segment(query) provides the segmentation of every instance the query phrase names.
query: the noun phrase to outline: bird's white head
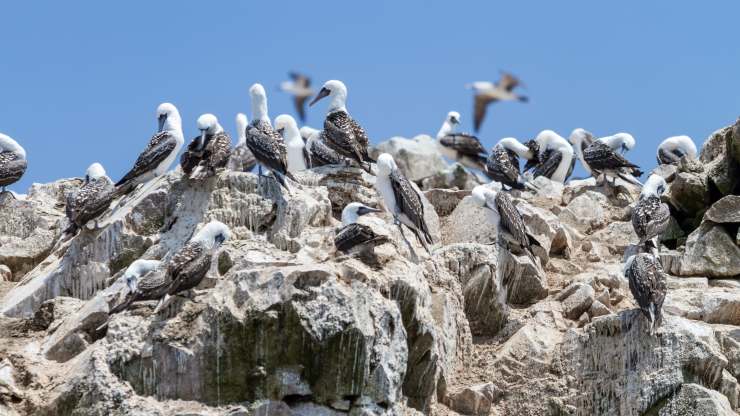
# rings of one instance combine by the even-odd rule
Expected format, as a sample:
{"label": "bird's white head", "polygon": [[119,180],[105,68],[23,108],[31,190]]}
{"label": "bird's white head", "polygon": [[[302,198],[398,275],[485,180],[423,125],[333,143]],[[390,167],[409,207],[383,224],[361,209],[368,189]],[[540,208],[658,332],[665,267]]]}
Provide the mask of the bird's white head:
{"label": "bird's white head", "polygon": [[95,162],[88,167],[86,171],[86,182],[97,179],[102,178],[106,176],[106,172],[101,163]]}
{"label": "bird's white head", "polygon": [[197,120],[197,126],[200,131],[209,134],[215,134],[220,132],[224,130],[220,125],[216,116],[209,113],[207,113],[200,116]]}
{"label": "bird's white head", "polygon": [[0,149],[13,153],[17,156],[23,159],[26,159],[26,153],[25,149],[21,146],[13,139],[11,137],[4,134],[0,133]]}
{"label": "bird's white head", "polygon": [[323,98],[328,96],[332,99],[328,109],[329,113],[337,111],[347,111],[346,106],[347,95],[348,93],[347,88],[343,82],[338,80],[330,80],[324,84],[319,92],[309,105],[311,106]]}
{"label": "bird's white head", "polygon": [[243,113],[238,113],[235,120],[236,124],[238,141],[240,143],[246,142],[246,130],[248,125],[248,121],[247,116]]}
{"label": "bird's white head", "polygon": [[159,127],[158,131],[181,131],[182,127],[181,118],[178,110],[172,103],[161,103],[157,109],[157,115]]}
{"label": "bird's white head", "polygon": [[544,153],[547,149],[564,149],[566,148],[571,149],[571,145],[562,137],[558,134],[552,130],[543,130],[537,136],[535,140],[539,146],[540,154]]}
{"label": "bird's white head", "polygon": [[209,249],[216,248],[232,237],[229,228],[229,227],[221,222],[214,220],[205,225],[195,236],[192,240],[199,242]]}
{"label": "bird's white head", "polygon": [[460,123],[460,114],[455,111],[450,111],[447,115],[440,129],[437,134],[437,139],[440,139],[448,135],[452,134],[455,130],[455,126]]}
{"label": "bird's white head", "polygon": [[647,180],[643,186],[641,191],[640,198],[651,196],[659,197],[666,191],[667,185],[665,179],[661,176],[656,174],[652,174]]}
{"label": "bird's white head", "polygon": [[161,262],[157,260],[145,260],[139,259],[130,264],[124,273],[124,278],[128,287],[130,292],[135,292],[138,286],[138,280],[160,266]]}
{"label": "bird's white head", "polygon": [[460,113],[455,111],[450,111],[447,116],[447,121],[452,124],[455,125],[460,123]]}
{"label": "bird's white head", "polygon": [[266,93],[264,88],[260,83],[255,83],[250,87],[249,91],[251,99],[252,113],[253,122],[257,120],[269,123],[270,122],[268,114],[268,110]]}
{"label": "bird's white head", "polygon": [[636,143],[635,139],[634,138],[631,134],[627,133],[619,133],[615,135],[621,143],[622,148],[626,150],[625,151],[633,149]]}
{"label": "bird's white head", "polygon": [[696,159],[698,153],[696,145],[690,137],[685,135],[670,137],[663,141],[659,147],[664,149],[670,151],[678,149],[687,155],[691,159]]}
{"label": "bird's white head", "polygon": [[274,128],[278,133],[282,135],[285,140],[288,141],[298,140],[302,141],[301,135],[296,123],[295,119],[291,116],[286,114],[281,114],[275,118],[274,123]]}
{"label": "bird's white head", "polygon": [[308,126],[304,126],[299,129],[299,132],[302,138],[306,141],[310,140],[308,139],[315,133],[320,131],[318,130]]}
{"label": "bird's white head", "polygon": [[572,145],[577,146],[581,146],[582,142],[590,143],[593,139],[593,134],[589,132],[582,128],[575,128],[571,133],[569,137],[569,141]]}
{"label": "bird's white head", "polygon": [[381,210],[374,208],[372,208],[358,202],[352,202],[343,209],[341,218],[343,225],[348,225],[356,222],[359,217],[367,214],[376,212],[380,212]]}
{"label": "bird's white head", "polygon": [[395,161],[391,155],[387,153],[383,153],[378,157],[377,161],[378,175],[382,177],[386,177],[390,175],[393,170],[397,169],[397,165]]}

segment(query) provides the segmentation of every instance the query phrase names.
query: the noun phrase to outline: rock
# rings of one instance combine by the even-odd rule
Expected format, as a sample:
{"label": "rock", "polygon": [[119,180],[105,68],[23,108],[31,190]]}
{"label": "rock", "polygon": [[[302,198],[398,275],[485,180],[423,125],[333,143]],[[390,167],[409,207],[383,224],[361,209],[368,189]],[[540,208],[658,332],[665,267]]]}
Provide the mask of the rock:
{"label": "rock", "polygon": [[707,278],[701,277],[683,277],[679,278],[669,277],[667,280],[667,286],[669,290],[678,289],[707,289],[709,286],[709,282]]}
{"label": "rock", "polygon": [[451,214],[463,198],[469,195],[471,192],[464,190],[438,189],[431,189],[424,192],[424,194],[427,199],[434,208],[439,217],[445,217]]}
{"label": "rock", "polygon": [[710,223],[705,223],[689,235],[686,244],[686,251],[681,261],[680,271],[681,275],[688,276],[729,277],[740,275],[740,249],[722,225],[714,225]]}
{"label": "rock", "polygon": [[671,290],[667,293],[664,305],[664,310],[672,314],[695,320],[701,320],[709,323],[735,325],[740,325],[740,292],[732,289],[716,288],[700,288],[693,289],[685,288]]}
{"label": "rock", "polygon": [[562,292],[566,295],[562,298],[564,315],[570,319],[576,320],[584,313],[589,310],[594,300],[594,289],[589,285],[581,283],[573,283]]}
{"label": "rock", "polygon": [[579,327],[582,327],[588,323],[590,322],[589,314],[586,312],[585,312],[576,320],[578,328]]}
{"label": "rock", "polygon": [[467,243],[469,242],[473,243],[488,244],[496,241],[496,227],[487,220],[484,208],[477,206],[470,197],[465,197],[458,205],[452,213],[448,216],[444,222],[442,232],[442,239],[443,244]]}
{"label": "rock", "polygon": [[737,121],[733,127],[726,127],[715,132],[707,139],[702,147],[700,158],[705,170],[707,179],[721,195],[730,195],[736,188],[740,174],[740,164],[735,156],[733,158],[733,152],[737,150],[738,132]]}
{"label": "rock", "polygon": [[[594,300],[589,309],[588,315],[592,318],[610,314],[611,312],[605,304],[598,300]],[[607,298],[608,301],[608,295]]]}
{"label": "rock", "polygon": [[736,289],[740,289],[740,279],[712,279],[708,281],[709,286],[714,287],[721,288]]}
{"label": "rock", "polygon": [[340,219],[342,211],[346,205],[352,202],[359,202],[372,207],[378,207],[376,192],[374,188],[374,177],[358,167],[334,166],[329,165],[298,172],[294,175],[306,186],[326,186],[328,198],[331,202],[331,207],[335,218]]}
{"label": "rock", "polygon": [[659,256],[663,267],[666,272],[672,275],[682,275],[681,270],[681,265],[683,258],[683,254],[678,252],[674,250],[661,250]]}
{"label": "rock", "polygon": [[7,282],[12,281],[12,272],[9,267],[2,264],[0,264],[0,281]]}
{"label": "rock", "polygon": [[92,342],[99,338],[103,334],[98,333],[98,328],[108,320],[108,303],[103,297],[99,296],[88,302],[80,309],[65,318],[61,325],[43,345],[42,350],[47,359],[63,362],[67,361],[82,352]]}
{"label": "rock", "polygon": [[570,180],[564,187],[562,193],[562,203],[566,205],[570,203],[574,198],[588,191],[596,191],[598,188],[596,184],[596,179],[592,177],[588,177],[590,178],[579,180]]}
{"label": "rock", "polygon": [[671,164],[662,164],[654,168],[651,174],[655,174],[660,176],[664,178],[668,183],[672,182],[675,178],[678,169],[677,165]]}
{"label": "rock", "polygon": [[459,163],[454,163],[453,165],[428,177],[421,179],[420,184],[421,189],[426,190],[441,188],[448,189],[471,190],[483,181]]}
{"label": "rock", "polygon": [[448,398],[447,405],[453,410],[462,414],[469,415],[489,415],[490,413],[492,404],[499,394],[496,387],[493,383],[485,383],[472,386],[452,394]]}
{"label": "rock", "polygon": [[605,213],[602,207],[608,202],[607,198],[602,194],[591,191],[588,191],[576,197],[562,210],[558,216],[559,219],[567,224],[572,226],[580,232],[589,233],[603,224],[606,218]]}
{"label": "rock", "polygon": [[32,323],[35,328],[39,330],[55,329],[60,324],[63,319],[75,312],[83,306],[83,302],[78,299],[59,296],[44,302],[35,313],[33,317]]}
{"label": "rock", "polygon": [[548,284],[546,276],[542,268],[534,263],[531,258],[525,255],[519,256],[513,254],[506,250],[499,250],[498,261],[498,265],[501,275],[502,283],[506,290],[506,297],[507,303],[514,305],[529,305],[547,297],[548,293]]}
{"label": "rock", "polygon": [[609,254],[620,254],[624,252],[631,243],[639,241],[631,222],[620,222],[611,222],[604,228],[593,234],[593,239],[602,242],[607,248]]}
{"label": "rock", "polygon": [[728,195],[713,204],[704,215],[704,219],[717,223],[740,223],[740,196],[736,195]]}
{"label": "rock", "polygon": [[675,415],[690,416],[731,416],[736,414],[732,409],[729,402],[726,397],[719,393],[708,389],[698,384],[683,384],[678,391],[660,410],[658,416],[671,416]]}
{"label": "rock", "polygon": [[380,143],[371,150],[371,155],[375,160],[382,153],[388,153],[392,155],[399,168],[410,181],[417,181],[435,174],[445,169],[447,165],[437,149],[436,140],[429,136],[425,135],[420,135],[410,139],[395,137]]}
{"label": "rock", "polygon": [[666,194],[670,204],[687,217],[692,218],[699,218],[706,209],[709,204],[709,194],[703,174],[680,172],[676,176],[676,178],[670,185]]}
{"label": "rock", "polygon": [[542,197],[551,199],[560,200],[563,193],[564,185],[558,182],[553,181],[548,178],[543,176],[540,176],[530,181],[537,189],[537,195]]}

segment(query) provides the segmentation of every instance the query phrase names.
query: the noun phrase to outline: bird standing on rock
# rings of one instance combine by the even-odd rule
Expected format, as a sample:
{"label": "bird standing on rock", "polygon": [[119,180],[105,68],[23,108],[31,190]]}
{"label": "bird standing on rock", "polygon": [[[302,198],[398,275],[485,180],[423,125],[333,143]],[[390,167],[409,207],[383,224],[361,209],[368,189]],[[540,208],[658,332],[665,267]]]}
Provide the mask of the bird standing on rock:
{"label": "bird standing on rock", "polygon": [[527,188],[535,190],[537,189],[521,176],[519,157],[529,160],[534,157],[533,153],[529,148],[513,138],[503,138],[492,149],[490,154],[486,161],[486,174],[493,180],[511,188],[521,190]]}
{"label": "bird standing on rock", "polygon": [[658,164],[677,164],[682,157],[686,156],[691,159],[697,159],[697,147],[689,136],[676,136],[665,139],[657,148],[657,158]]}
{"label": "bird standing on rock", "polygon": [[661,202],[660,197],[665,191],[667,185],[664,178],[653,173],[648,179],[643,187],[638,201],[632,211],[631,219],[633,227],[638,237],[640,238],[639,245],[649,250],[653,249],[657,252],[659,249],[658,237],[666,230],[670,222],[670,211],[668,205]]}
{"label": "bird standing on rock", "polygon": [[9,136],[0,133],[0,187],[2,190],[1,194],[6,192],[6,187],[20,180],[28,166],[25,149]]}
{"label": "bird standing on rock", "polygon": [[359,217],[367,214],[382,211],[378,209],[369,207],[357,202],[354,202],[347,205],[342,212],[342,226],[337,232],[334,240],[335,246],[339,251],[347,252],[356,247],[360,247],[367,248],[387,242],[388,238],[384,236],[377,235],[369,226],[357,223]]}
{"label": "bird standing on rock", "polygon": [[460,122],[460,114],[454,111],[450,111],[445,119],[442,126],[436,136],[438,147],[443,156],[449,159],[457,162],[470,169],[475,169],[485,173],[485,167],[487,152],[476,136],[466,133],[456,133],[455,128]]}
{"label": "bird standing on rock", "polygon": [[293,173],[307,169],[306,158],[306,147],[295,120],[291,115],[283,114],[275,118],[275,122],[274,126],[276,131],[282,136],[286,143],[287,151],[287,155],[288,171]]}
{"label": "bird standing on rock", "polygon": [[167,293],[168,286],[170,282],[166,280],[165,273],[156,271],[162,263],[157,260],[147,260],[139,259],[130,264],[124,273],[124,279],[128,288],[128,292],[123,302],[111,308],[109,314],[114,314],[127,309],[132,303],[140,301],[161,300]]}
{"label": "bird standing on rock", "polygon": [[228,170],[239,172],[249,172],[257,165],[257,161],[246,143],[246,130],[248,126],[247,116],[242,113],[238,113],[235,118],[236,124],[238,141],[231,154],[228,165]]}
{"label": "bird standing on rock", "polygon": [[667,290],[667,277],[658,258],[651,254],[645,253],[641,253],[629,257],[625,263],[624,274],[627,278],[629,282],[629,287],[642,312],[648,318],[650,335],[654,335],[662,323],[662,308],[665,298]]}
{"label": "bird standing on rock", "polygon": [[215,175],[217,170],[225,168],[231,155],[231,139],[219,123],[217,118],[212,114],[202,114],[197,121],[197,126],[200,131],[200,135],[191,142],[181,157],[181,166],[183,171],[190,179],[199,180]]}
{"label": "bird standing on rock", "polygon": [[533,158],[528,161],[524,169],[525,171],[534,168],[532,177],[536,178],[540,176],[544,176],[555,182],[564,183],[570,176],[573,170],[575,161],[574,156],[574,151],[569,142],[552,130],[544,130],[538,134],[536,138],[528,143],[528,147],[532,150]]}
{"label": "bird standing on rock", "polygon": [[86,171],[84,183],[79,188],[68,195],[66,201],[66,215],[70,223],[69,227],[65,230],[65,234],[72,235],[80,228],[84,227],[91,221],[93,221],[105,212],[109,207],[114,195],[115,187],[112,181],[107,175],[102,165],[98,163],[93,163]]}
{"label": "bird standing on rock", "polygon": [[614,149],[629,150],[634,144],[634,139],[629,135],[616,135],[605,138],[600,138],[594,141],[583,150],[583,158],[585,162],[596,176],[604,175],[606,181],[610,176],[615,184],[617,177],[635,185],[642,186],[637,177],[643,174],[638,166],[630,162]]}

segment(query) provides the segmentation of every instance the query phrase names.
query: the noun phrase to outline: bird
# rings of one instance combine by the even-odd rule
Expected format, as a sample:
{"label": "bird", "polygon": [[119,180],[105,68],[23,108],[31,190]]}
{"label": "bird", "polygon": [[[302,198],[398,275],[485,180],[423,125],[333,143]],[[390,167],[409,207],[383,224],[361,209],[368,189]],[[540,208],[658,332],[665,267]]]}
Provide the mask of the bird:
{"label": "bird", "polygon": [[474,129],[477,133],[485,117],[488,105],[497,101],[513,101],[528,102],[528,97],[520,95],[513,92],[514,88],[521,84],[520,80],[511,74],[503,72],[497,84],[485,81],[479,81],[466,85],[466,88],[474,90]]}
{"label": "bird", "polygon": [[94,220],[107,211],[114,196],[115,191],[115,187],[112,181],[106,174],[106,172],[101,164],[96,162],[92,164],[87,168],[85,178],[83,184],[76,190],[67,195],[65,208],[67,217],[70,223],[64,233],[68,235],[72,235],[79,229],[86,226],[89,222]]}
{"label": "bird", "polygon": [[292,180],[298,181],[287,168],[287,149],[283,139],[278,132],[274,130],[269,119],[266,94],[264,88],[261,84],[256,83],[251,86],[249,91],[251,97],[252,115],[253,119],[246,129],[246,143],[258,162],[261,177],[263,166],[272,172],[275,179],[286,190],[290,191],[284,177],[286,176]]}
{"label": "bird", "polygon": [[209,112],[200,116],[197,120],[197,126],[200,132],[199,136],[193,139],[181,157],[180,163],[183,171],[190,179],[201,180],[214,175],[218,169],[225,168],[231,155],[231,139],[219,123],[217,117]]}
{"label": "bird", "polygon": [[246,131],[248,124],[247,116],[241,112],[236,115],[237,136],[238,140],[236,145],[232,151],[228,164],[228,169],[232,171],[243,172],[249,172],[257,165],[257,161],[249,148],[246,144]]}
{"label": "bird", "polygon": [[144,151],[138,157],[132,169],[120,180],[116,183],[117,193],[122,194],[127,193],[136,186],[162,175],[169,169],[184,143],[180,114],[175,106],[170,103],[161,103],[156,110],[159,126],[157,133],[153,135]]}
{"label": "bird", "polygon": [[370,248],[389,241],[388,237],[376,234],[369,226],[357,223],[359,217],[367,214],[382,211],[378,209],[369,207],[358,202],[353,202],[344,207],[342,214],[342,226],[337,232],[334,239],[335,247],[340,251],[347,252],[356,247]]}
{"label": "bird", "polygon": [[299,132],[305,143],[306,142],[307,142],[310,136],[315,132],[320,131],[317,129],[313,128],[309,126],[304,126],[299,129]]}
{"label": "bird", "polygon": [[593,142],[594,138],[593,134],[586,130],[582,128],[575,128],[571,133],[569,137],[569,141],[573,146],[576,157],[579,159],[584,169],[590,176],[592,172],[588,164],[585,160],[583,156],[583,152],[587,146]]}
{"label": "bird", "polygon": [[625,264],[624,271],[624,275],[628,278],[630,291],[637,302],[642,312],[649,321],[650,327],[649,329],[650,335],[654,335],[662,323],[662,306],[666,296],[667,286],[667,277],[658,258],[651,254],[647,253],[639,253],[628,258]]}
{"label": "bird", "polygon": [[124,273],[123,277],[127,285],[128,291],[123,301],[112,308],[109,313],[111,315],[122,311],[128,308],[133,302],[155,300],[161,300],[167,294],[167,290],[169,283],[166,279],[165,273],[158,272],[161,262],[157,260],[147,260],[139,259],[130,264]]}
{"label": "bird", "polygon": [[[668,227],[670,220],[670,211],[668,205],[661,202],[660,198],[667,186],[664,178],[656,174],[652,174],[645,183],[641,191],[638,201],[632,210],[631,218],[632,224],[636,234],[640,238],[639,245],[649,249],[653,249],[657,251],[659,247],[657,239]],[[652,244],[652,248],[647,246],[648,241]]]}
{"label": "bird", "polygon": [[514,138],[503,138],[492,148],[491,152],[486,161],[486,174],[493,180],[514,189],[523,189],[528,188],[537,190],[536,188],[525,180],[521,174],[520,169],[519,156],[528,160],[534,157],[532,151],[527,147]]}
{"label": "bird", "polygon": [[563,183],[569,178],[573,170],[575,161],[574,156],[574,150],[567,140],[551,130],[544,130],[538,134],[534,140],[530,141],[527,145],[532,151],[534,157],[528,161],[524,169],[526,171],[534,167],[533,178],[544,176],[556,182]]}
{"label": "bird", "polygon": [[436,135],[438,148],[443,156],[449,159],[457,162],[468,168],[485,172],[487,152],[477,137],[467,133],[456,133],[455,128],[460,122],[460,114],[454,111],[450,111],[444,121],[442,126]]}
{"label": "bird", "polygon": [[595,140],[583,150],[583,159],[595,176],[599,176],[603,174],[605,178],[612,177],[615,184],[617,177],[636,185],[642,186],[637,177],[643,174],[638,166],[630,162],[615,150],[612,146],[620,149],[624,147],[630,149],[629,140],[625,141],[625,137],[613,139],[614,135],[608,138],[600,138]]}
{"label": "bird", "polygon": [[386,210],[392,214],[397,224],[403,224],[410,228],[427,252],[431,253],[428,245],[434,243],[424,216],[424,207],[421,197],[411,183],[399,170],[396,163],[391,155],[383,152],[378,158],[378,172],[375,186],[382,196]]}
{"label": "bird", "polygon": [[474,203],[478,206],[485,208],[488,221],[496,227],[497,233],[496,241],[499,245],[514,248],[515,252],[527,254],[532,260],[534,264],[538,264],[532,251],[532,246],[539,243],[528,233],[522,216],[514,204],[511,198],[506,192],[502,191],[500,184],[494,182],[488,185],[478,185],[471,192],[471,196]]}
{"label": "bird", "polygon": [[276,117],[274,124],[275,129],[283,138],[286,144],[287,150],[287,155],[288,171],[293,173],[307,169],[306,158],[306,150],[305,143],[301,135],[296,122],[291,115],[283,114]]}
{"label": "bird", "polygon": [[636,142],[634,138],[631,134],[622,132],[621,133],[617,133],[611,136],[602,137],[598,139],[606,144],[615,151],[619,151],[623,155],[633,148],[634,148]]}
{"label": "bird", "polygon": [[323,132],[314,129],[307,141],[306,146],[307,165],[312,168],[328,165],[339,165],[348,166],[352,163],[348,159],[342,156],[330,147],[326,145]]}
{"label": "bird", "polygon": [[355,161],[368,173],[372,173],[369,164],[375,162],[368,154],[369,139],[364,129],[350,116],[346,107],[347,91],[345,84],[337,80],[330,80],[325,83],[310,105],[311,106],[328,95],[331,99],[324,125],[324,135],[326,144],[343,156]]}
{"label": "bird", "polygon": [[295,109],[301,122],[305,122],[306,115],[305,112],[305,102],[312,96],[314,92],[311,88],[311,81],[308,76],[295,72],[290,72],[288,76],[292,79],[289,81],[285,81],[280,84],[280,89],[285,92],[290,93],[293,97]]}
{"label": "bird", "polygon": [[0,133],[0,185],[3,195],[6,191],[6,187],[20,180],[28,166],[25,149],[13,139],[7,135]]}
{"label": "bird", "polygon": [[688,136],[683,135],[670,137],[661,142],[657,149],[657,160],[659,165],[668,164],[677,164],[682,157],[686,156],[691,159],[697,159],[697,148],[692,139]]}

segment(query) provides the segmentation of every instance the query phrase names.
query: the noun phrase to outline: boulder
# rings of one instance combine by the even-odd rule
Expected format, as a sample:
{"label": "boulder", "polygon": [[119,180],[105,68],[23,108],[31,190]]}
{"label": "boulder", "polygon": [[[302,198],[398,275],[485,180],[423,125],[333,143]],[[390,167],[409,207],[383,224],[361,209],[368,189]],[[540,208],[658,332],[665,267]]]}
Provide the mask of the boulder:
{"label": "boulder", "polygon": [[740,223],[740,196],[736,195],[728,195],[713,204],[704,215],[704,219],[717,223]]}
{"label": "boulder", "polygon": [[462,414],[469,415],[476,415],[485,416],[490,414],[492,404],[500,393],[493,383],[485,383],[468,387],[449,395],[447,401],[447,405],[453,410]]}
{"label": "boulder", "polygon": [[738,125],[736,121],[734,126],[726,127],[715,132],[707,139],[702,147],[700,156],[700,160],[704,166],[708,183],[722,195],[730,195],[737,187],[740,176],[740,163],[735,156],[736,156],[738,137]]}
{"label": "boulder", "polygon": [[470,194],[470,192],[466,190],[457,190],[436,188],[424,191],[424,195],[433,207],[439,217],[445,217],[452,213],[457,206],[464,198]]}
{"label": "boulder", "polygon": [[662,177],[669,183],[675,179],[678,169],[677,165],[673,164],[661,164],[652,170],[651,174],[655,174]]}
{"label": "boulder", "polygon": [[732,409],[728,400],[724,395],[697,384],[690,383],[681,385],[677,393],[671,397],[663,407],[658,412],[658,416],[672,416],[676,415],[687,416],[732,416],[737,414]]}
{"label": "boulder", "polygon": [[88,345],[101,337],[98,328],[108,320],[108,303],[102,296],[98,296],[87,303],[80,309],[65,318],[63,322],[45,342],[42,347],[42,351],[47,359],[62,362],[68,361],[86,349]]}
{"label": "boulder", "polygon": [[388,153],[392,155],[399,168],[406,176],[410,181],[417,181],[435,174],[445,169],[447,165],[437,148],[436,140],[429,136],[425,135],[419,135],[412,139],[408,139],[400,137],[395,137],[380,143],[371,150],[371,155],[375,160],[382,153]]}
{"label": "boulder", "polygon": [[572,284],[561,292],[559,298],[563,303],[563,312],[565,316],[572,320],[576,320],[584,313],[588,311],[594,301],[594,290],[590,285],[577,282]]}
{"label": "boulder", "polygon": [[421,189],[428,190],[437,188],[467,190],[471,190],[484,181],[459,163],[455,163],[445,169],[437,172],[430,176],[424,178],[419,181]]}
{"label": "boulder", "polygon": [[664,310],[671,314],[715,324],[740,325],[740,291],[734,289],[700,287],[685,287],[676,288],[668,291],[664,304]]}
{"label": "boulder", "polygon": [[336,219],[341,219],[341,213],[345,206],[352,202],[359,202],[372,207],[378,207],[377,194],[374,187],[375,179],[372,175],[357,167],[351,167],[327,165],[294,173],[302,185],[309,187],[321,186],[327,189],[327,196],[330,201],[333,214]]}
{"label": "boulder", "polygon": [[591,231],[601,227],[604,223],[606,219],[606,215],[604,211],[603,206],[607,204],[608,199],[603,194],[591,191],[586,192],[574,198],[560,213],[557,217],[563,222],[572,226],[579,231],[585,233],[590,233]]}
{"label": "boulder", "polygon": [[740,248],[722,225],[717,225],[710,223],[704,223],[690,234],[686,243],[686,250],[681,261],[680,272],[682,276],[730,277],[740,275]]}
{"label": "boulder", "polygon": [[553,181],[548,178],[543,176],[540,176],[530,181],[537,189],[536,194],[541,197],[559,201],[562,197],[564,190],[564,185],[561,183]]}
{"label": "boulder", "polygon": [[695,224],[696,218],[700,218],[710,203],[709,194],[705,178],[703,174],[684,172],[679,172],[666,193],[669,203],[685,216],[692,220]]}
{"label": "boulder", "polygon": [[486,216],[485,209],[476,205],[470,197],[466,197],[461,201],[450,215],[443,221],[442,238],[443,244],[470,243],[490,244],[496,241],[496,229],[494,225],[489,222]]}
{"label": "boulder", "polygon": [[8,282],[12,281],[13,277],[12,272],[8,266],[0,264],[0,281],[4,282]]}

